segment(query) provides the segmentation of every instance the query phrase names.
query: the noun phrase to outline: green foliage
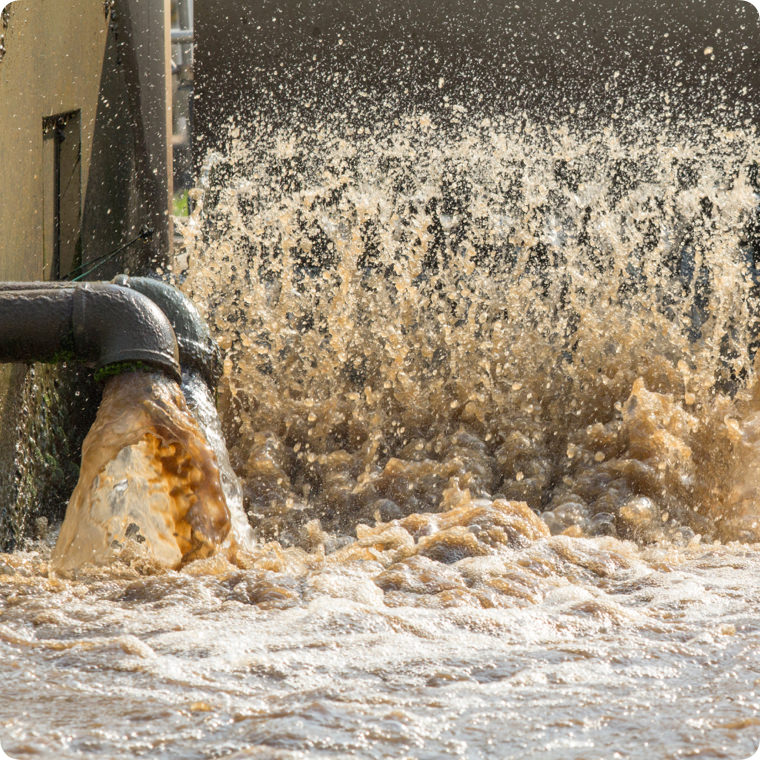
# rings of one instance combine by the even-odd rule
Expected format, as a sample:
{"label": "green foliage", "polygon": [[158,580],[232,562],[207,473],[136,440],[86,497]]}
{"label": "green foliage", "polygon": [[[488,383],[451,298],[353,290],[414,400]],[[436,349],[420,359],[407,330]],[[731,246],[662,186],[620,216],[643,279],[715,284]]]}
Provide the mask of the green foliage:
{"label": "green foliage", "polygon": [[16,429],[10,433],[16,441],[15,454],[9,471],[0,486],[0,549],[9,550],[19,547],[29,535],[37,517],[44,516],[53,522],[63,518],[68,500],[78,478],[81,441],[92,420],[81,410],[96,406],[90,400],[93,390],[88,372],[73,366],[32,365],[20,379],[13,393],[19,402]]}
{"label": "green foliage", "polygon": [[180,193],[175,194],[173,200],[173,212],[174,216],[179,216],[184,217],[189,216],[189,200],[188,191],[186,189]]}
{"label": "green foliage", "polygon": [[95,372],[94,377],[97,382],[102,382],[110,377],[122,374],[128,372],[140,371],[147,372],[155,372],[156,368],[149,365],[143,362],[137,361],[127,361],[123,362],[116,362],[105,366],[99,369]]}

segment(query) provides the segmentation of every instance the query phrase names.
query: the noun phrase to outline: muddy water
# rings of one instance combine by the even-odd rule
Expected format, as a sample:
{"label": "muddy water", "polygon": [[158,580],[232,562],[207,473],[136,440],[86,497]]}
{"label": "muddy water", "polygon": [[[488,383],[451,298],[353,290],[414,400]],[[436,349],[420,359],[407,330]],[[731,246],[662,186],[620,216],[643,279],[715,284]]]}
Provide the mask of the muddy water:
{"label": "muddy water", "polygon": [[158,374],[135,372],[114,376],[106,382],[97,417],[83,444],[80,477],[69,504],[52,557],[52,568],[58,572],[73,571],[87,564],[105,566],[117,560],[145,563],[145,571],[162,567],[177,567],[182,563],[213,554],[230,532],[230,519],[214,454],[202,436],[176,383]]}
{"label": "muddy water", "polygon": [[760,675],[758,664],[760,587],[757,549],[747,546],[637,547],[610,539],[579,539],[557,536],[450,564],[416,554],[398,563],[379,553],[374,561],[284,556],[275,550],[248,570],[203,559],[182,571],[146,576],[109,573],[75,582],[48,579],[42,554],[26,553],[3,558],[0,636],[4,686],[0,698],[4,747],[18,757],[208,758],[213,757],[419,757],[610,758],[748,758],[757,743]]}
{"label": "muddy water", "polygon": [[721,131],[709,125],[642,122],[580,134],[569,129],[453,116],[446,128],[424,115],[365,134],[334,124],[261,133],[254,145],[233,131],[228,154],[211,159],[174,275],[202,308],[228,355],[218,401],[232,465],[241,482],[226,487],[246,510],[256,544],[247,552],[214,554],[161,572],[127,560],[67,577],[51,571],[51,537],[2,560],[0,742],[17,757],[230,757],[746,758],[760,742],[760,568],[758,495],[760,403],[754,363],[757,328],[753,244],[757,250],[760,145],[753,131]]}

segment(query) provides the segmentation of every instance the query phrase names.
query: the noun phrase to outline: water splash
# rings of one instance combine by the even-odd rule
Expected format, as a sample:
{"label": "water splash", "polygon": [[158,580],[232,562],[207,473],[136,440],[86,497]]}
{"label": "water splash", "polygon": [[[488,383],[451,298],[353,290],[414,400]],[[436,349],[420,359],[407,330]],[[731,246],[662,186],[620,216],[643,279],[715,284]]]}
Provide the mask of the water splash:
{"label": "water splash", "polygon": [[239,561],[244,561],[241,554],[251,554],[255,548],[255,539],[243,507],[243,497],[240,482],[231,465],[214,398],[210,389],[199,373],[189,370],[183,371],[181,390],[190,410],[202,433],[203,437],[214,453],[226,504],[230,514],[230,531],[223,548],[228,555],[237,557]]}
{"label": "water splash", "polygon": [[474,498],[526,501],[555,533],[688,542],[697,534],[725,539],[760,537],[755,502],[737,487],[760,460],[753,434],[757,297],[754,264],[758,224],[758,140],[750,129],[725,130],[708,123],[624,122],[592,133],[518,119],[440,122],[419,114],[369,132],[326,121],[309,128],[260,130],[254,144],[232,129],[227,154],[212,159],[184,237],[190,254],[185,289],[201,305],[229,355],[219,401],[234,467],[242,479],[246,508],[259,537],[307,547],[325,530],[328,551],[349,542],[357,525],[443,510],[446,488],[467,489]]}
{"label": "water splash", "polygon": [[[147,561],[66,578],[48,574],[48,547],[0,557],[0,659],[14,688],[0,695],[10,745],[71,757],[93,752],[183,758],[211,745],[235,754],[292,755],[305,752],[384,757],[429,753],[533,758],[648,757],[700,751],[713,756],[746,756],[757,743],[758,546],[706,541],[756,537],[759,391],[753,362],[758,138],[751,132],[723,132],[696,125],[678,134],[650,123],[625,140],[615,128],[591,136],[508,122],[469,127],[459,135],[417,120],[377,134],[344,135],[333,125],[314,133],[272,131],[252,146],[239,141],[211,169],[185,233],[189,258],[185,282],[228,352],[219,401],[231,457],[258,541],[245,558],[225,548],[173,571],[141,575]],[[129,410],[127,423],[160,391],[144,378],[133,403],[109,385],[107,398]],[[185,377],[185,391],[212,446],[217,433],[203,421],[213,401]],[[217,455],[234,532],[236,482]],[[653,682],[662,696],[655,714],[650,707]]]}

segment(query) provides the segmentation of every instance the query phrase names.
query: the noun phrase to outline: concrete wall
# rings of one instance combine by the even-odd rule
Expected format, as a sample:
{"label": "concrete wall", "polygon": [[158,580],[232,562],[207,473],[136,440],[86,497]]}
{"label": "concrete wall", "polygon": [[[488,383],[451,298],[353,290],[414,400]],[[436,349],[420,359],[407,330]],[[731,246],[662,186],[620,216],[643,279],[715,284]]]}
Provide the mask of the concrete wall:
{"label": "concrete wall", "polygon": [[[132,243],[85,279],[103,279],[121,271],[144,272],[163,262],[169,252],[171,236],[169,212],[171,198],[169,0],[26,0],[9,4],[0,20],[0,280],[50,279],[54,274],[51,266],[54,206],[58,196],[51,178],[51,142],[42,135],[45,118],[78,111],[78,165],[63,160],[59,190],[79,199],[78,229],[65,235],[80,235],[77,252],[85,265],[135,239],[143,228],[152,228],[152,235]],[[76,469],[79,441],[94,407],[86,399],[95,392],[85,374],[73,369],[57,370],[0,365],[0,545],[11,546],[28,530],[35,513],[61,515]],[[72,227],[71,213],[59,215],[63,224]],[[74,396],[74,385],[84,392]]]}
{"label": "concrete wall", "polygon": [[6,8],[5,54],[0,64],[0,251],[0,279],[42,279],[45,266],[43,255],[44,204],[50,200],[43,195],[43,118],[55,114],[81,110],[82,158],[81,180],[85,189],[88,177],[103,57],[108,31],[102,0],[81,0],[76,3],[79,12],[73,12],[68,3],[51,0],[37,0],[31,3],[13,3]]}
{"label": "concrete wall", "polygon": [[42,120],[47,116],[80,110],[81,138],[82,260],[91,260],[134,238],[144,223],[155,229],[153,241],[136,247],[133,263],[166,253],[170,244],[169,223],[171,160],[166,116],[169,109],[168,0],[122,0],[110,6],[102,0],[32,0],[10,4],[4,13],[5,52],[0,65],[0,279],[38,279],[46,277],[46,217],[51,199],[45,181]]}

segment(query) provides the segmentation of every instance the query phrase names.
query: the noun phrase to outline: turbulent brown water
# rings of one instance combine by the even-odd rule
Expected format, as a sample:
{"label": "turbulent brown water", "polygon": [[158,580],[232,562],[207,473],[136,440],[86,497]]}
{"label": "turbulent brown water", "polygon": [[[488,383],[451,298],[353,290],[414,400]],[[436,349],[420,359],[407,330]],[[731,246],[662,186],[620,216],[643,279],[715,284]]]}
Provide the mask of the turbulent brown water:
{"label": "turbulent brown water", "polygon": [[525,500],[555,532],[688,542],[694,535],[754,541],[759,527],[751,503],[756,434],[753,355],[758,327],[752,247],[757,245],[758,144],[751,134],[695,125],[638,124],[588,135],[527,123],[437,124],[423,115],[384,134],[337,135],[335,127],[265,135],[252,147],[233,137],[229,154],[211,165],[210,184],[187,231],[191,266],[185,288],[205,307],[229,354],[221,404],[235,470],[243,478],[247,507],[260,535],[303,545],[306,519],[316,519],[332,535],[352,535],[356,523],[438,510],[445,488],[467,488],[473,496]]}
{"label": "turbulent brown water", "polygon": [[[16,757],[298,757],[746,758],[760,742],[760,625],[756,611],[760,596],[760,400],[754,363],[757,329],[754,254],[758,249],[759,142],[753,130],[642,121],[586,133],[522,121],[476,121],[455,110],[446,126],[424,115],[365,133],[332,124],[260,131],[255,144],[233,130],[228,153],[210,160],[173,274],[204,312],[228,356],[218,400],[225,435],[256,544],[153,573],[127,555],[110,568],[87,568],[68,580],[51,571],[50,549],[44,540],[0,563],[0,659],[7,688],[0,693],[0,741]],[[224,493],[240,494],[228,477]]]}
{"label": "turbulent brown water", "polygon": [[83,444],[80,478],[70,501],[52,558],[52,567],[60,572],[78,569],[85,564],[106,565],[115,561],[144,562],[147,570],[163,567],[176,568],[182,563],[211,555],[230,532],[230,518],[215,458],[188,409],[179,387],[172,381],[159,375],[138,372],[118,375],[107,381],[96,420]]}

